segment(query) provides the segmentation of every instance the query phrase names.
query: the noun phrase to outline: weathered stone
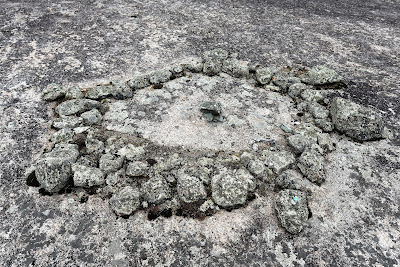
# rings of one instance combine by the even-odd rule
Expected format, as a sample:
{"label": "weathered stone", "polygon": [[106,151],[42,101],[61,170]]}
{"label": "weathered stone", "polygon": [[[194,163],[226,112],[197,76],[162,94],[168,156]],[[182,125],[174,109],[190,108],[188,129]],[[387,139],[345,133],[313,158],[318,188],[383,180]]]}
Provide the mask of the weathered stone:
{"label": "weathered stone", "polygon": [[50,84],[43,89],[42,94],[42,99],[46,101],[52,101],[65,96],[66,90],[60,85],[56,84],[52,83],[54,84]]}
{"label": "weathered stone", "polygon": [[199,201],[204,199],[207,197],[207,193],[203,184],[197,177],[186,175],[188,174],[180,174],[182,175],[178,175],[177,184],[177,192],[179,197],[183,202],[187,203],[191,203]]}
{"label": "weathered stone", "polygon": [[75,186],[88,188],[90,187],[103,185],[105,182],[105,173],[99,169],[98,168],[90,167],[83,165],[77,164],[73,164],[72,166],[72,170],[74,174],[73,177],[74,184]]}
{"label": "weathered stone", "polygon": [[334,128],[333,124],[330,118],[325,118],[327,119],[315,119],[315,125],[321,129],[325,132],[332,132]]}
{"label": "weathered stone", "polygon": [[106,184],[111,186],[123,183],[125,176],[125,170],[123,169],[121,169],[115,172],[108,173],[106,177]]}
{"label": "weathered stone", "polygon": [[170,188],[168,184],[164,178],[160,176],[156,176],[151,178],[142,185],[142,192],[144,200],[152,204],[159,204],[168,199],[172,197],[171,189]]}
{"label": "weathered stone", "polygon": [[211,185],[212,193],[212,197],[215,203],[221,206],[226,208],[231,207],[238,205],[242,205],[246,202],[248,194],[249,188],[249,182],[241,176],[236,177],[236,176],[224,169],[221,173],[212,177]]}
{"label": "weathered stone", "polygon": [[71,128],[75,128],[82,125],[83,121],[84,120],[80,117],[74,116],[64,116],[66,117],[56,118],[54,120],[52,126],[57,129]]}
{"label": "weathered stone", "polygon": [[325,66],[318,66],[314,67],[306,73],[300,76],[302,82],[313,85],[320,85],[343,82],[342,81],[342,77],[335,71]]}
{"label": "weathered stone", "polygon": [[222,71],[234,77],[241,78],[239,77],[243,77],[245,78],[249,76],[249,71],[248,62],[235,59],[231,58],[229,58],[223,62],[222,69]]}
{"label": "weathered stone", "polygon": [[326,92],[324,91],[312,89],[306,89],[302,91],[300,95],[302,99],[308,102],[316,102],[323,103],[323,102],[326,97]]}
{"label": "weathered stone", "polygon": [[291,190],[289,189],[280,191],[276,196],[275,201],[275,207],[280,224],[291,234],[297,234],[301,232],[304,226],[308,219],[308,213],[309,215],[307,197],[305,193],[301,191],[297,190]]}
{"label": "weathered stone", "polygon": [[259,84],[264,85],[268,84],[271,80],[276,70],[274,68],[264,67],[262,68],[258,68],[256,71],[256,79]]}
{"label": "weathered stone", "polygon": [[52,134],[51,139],[52,143],[71,143],[73,142],[74,132],[72,129],[67,128],[65,129],[61,129],[56,132]]}
{"label": "weathered stone", "polygon": [[324,151],[328,153],[334,151],[335,149],[335,145],[332,140],[332,139],[328,133],[322,133],[318,135],[318,144]]}
{"label": "weathered stone", "polygon": [[307,179],[303,179],[303,177],[299,172],[290,169],[283,172],[276,178],[275,183],[279,188],[284,189],[289,189],[304,190],[308,188],[307,183],[304,182],[307,181],[310,183]]}
{"label": "weathered stone", "polygon": [[189,58],[185,60],[181,65],[183,67],[184,71],[194,72],[195,73],[202,72],[203,68],[203,60],[200,58]]}
{"label": "weathered stone", "polygon": [[287,92],[289,87],[294,84],[300,83],[300,79],[297,77],[292,77],[290,73],[282,71],[277,72],[279,73],[274,74],[273,78],[272,76],[272,81],[275,85],[280,87],[282,91],[283,92]]}
{"label": "weathered stone", "polygon": [[301,93],[305,90],[307,89],[307,85],[306,85],[303,83],[295,83],[291,85],[290,85],[288,89],[288,95],[292,98],[296,98],[300,97]]}
{"label": "weathered stone", "polygon": [[267,180],[268,178],[268,174],[267,169],[263,161],[256,159],[254,160],[250,160],[247,167],[251,174],[258,178],[263,180]]}
{"label": "weathered stone", "polygon": [[134,161],[129,163],[126,169],[126,174],[130,176],[146,176],[148,173],[149,168],[149,164],[145,161]]}
{"label": "weathered stone", "polygon": [[130,88],[134,90],[139,89],[150,86],[149,75],[147,74],[143,75],[138,75],[131,78],[127,83]]}
{"label": "weathered stone", "polygon": [[58,143],[60,144],[56,144],[52,151],[43,155],[49,157],[61,158],[67,160],[71,163],[77,162],[76,161],[79,156],[79,150],[78,145],[74,144],[63,143]]}
{"label": "weathered stone", "polygon": [[65,116],[83,113],[83,112],[96,108],[100,108],[101,104],[98,102],[94,100],[86,99],[71,99],[73,100],[68,100],[61,103],[55,108],[56,113],[60,115],[61,116]]}
{"label": "weathered stone", "polygon": [[128,160],[132,161],[140,159],[142,155],[144,155],[146,152],[143,146],[136,146],[132,144],[129,144],[121,148],[117,151],[117,154],[121,156],[126,158]]}
{"label": "weathered stone", "polygon": [[288,137],[288,144],[292,147],[294,152],[297,154],[301,154],[305,149],[310,147],[312,144],[317,142],[318,141],[308,136],[300,134],[296,134]]}
{"label": "weathered stone", "polygon": [[106,154],[102,155],[99,161],[99,168],[104,171],[108,173],[110,172],[114,172],[118,170],[122,167],[124,160],[124,159],[125,158],[110,154]]}
{"label": "weathered stone", "polygon": [[112,91],[111,89],[111,94],[114,98],[119,99],[124,99],[129,98],[133,96],[133,90],[128,85],[125,81],[119,80],[113,80],[111,83]]}
{"label": "weathered stone", "polygon": [[221,49],[213,49],[215,50],[207,51],[204,54],[204,58],[207,60],[212,60],[221,62],[227,59],[230,53],[225,50]]}
{"label": "weathered stone", "polygon": [[171,78],[173,79],[181,77],[184,75],[184,67],[180,64],[175,64],[171,66],[168,70],[172,73],[172,77]]}
{"label": "weathered stone", "polygon": [[98,159],[97,155],[93,154],[89,154],[87,155],[83,155],[77,159],[76,163],[80,165],[82,165],[90,167],[97,167],[98,165]]}
{"label": "weathered stone", "polygon": [[75,86],[70,88],[69,87],[66,91],[65,96],[66,99],[80,99],[84,97],[84,96],[80,88]]}
{"label": "weathered stone", "polygon": [[219,209],[217,205],[215,205],[215,203],[210,199],[206,200],[199,208],[199,211],[204,213],[212,211],[217,210]]}
{"label": "weathered stone", "polygon": [[268,84],[264,86],[264,90],[265,89],[269,91],[282,93],[280,92],[282,92],[282,88],[278,86],[272,84]]}
{"label": "weathered stone", "polygon": [[153,72],[149,74],[149,82],[152,84],[160,84],[166,82],[170,80],[172,76],[172,74],[169,70],[165,69],[161,70],[158,70]]}
{"label": "weathered stone", "polygon": [[140,205],[140,194],[138,189],[130,186],[126,186],[116,193],[110,198],[109,203],[111,208],[117,215],[122,216],[128,216],[130,215],[138,209]]}
{"label": "weathered stone", "polygon": [[295,163],[295,159],[294,155],[290,152],[288,151],[269,151],[266,156],[265,161],[265,165],[272,169],[275,173],[279,174],[280,173],[284,170],[288,168],[293,164]]}
{"label": "weathered stone", "polygon": [[308,110],[313,117],[317,119],[325,119],[329,117],[329,111],[327,108],[316,102],[312,102],[308,103]]}
{"label": "weathered stone", "polygon": [[99,154],[103,152],[104,150],[104,143],[102,139],[101,132],[99,132],[95,130],[89,130],[86,138],[85,143],[86,149],[88,153],[94,153]]}
{"label": "weathered stone", "polygon": [[333,101],[331,105],[330,110],[332,117],[332,121],[335,127],[338,131],[343,133],[348,136],[358,141],[365,141],[377,139],[381,138],[384,125],[381,116],[370,108],[364,107],[349,100],[344,99],[337,96]]}
{"label": "weathered stone", "polygon": [[71,164],[69,160],[64,158],[54,157],[48,156],[38,160],[35,167],[35,175],[37,180],[40,184],[40,186],[48,192],[53,193],[58,192],[67,185],[71,176]]}
{"label": "weathered stone", "polygon": [[81,118],[83,118],[85,124],[87,125],[100,124],[102,120],[102,116],[100,112],[96,109],[92,109],[92,110],[85,112],[81,114]]}
{"label": "weathered stone", "polygon": [[322,133],[321,129],[320,129],[313,124],[311,123],[302,123],[295,129],[295,133],[298,134],[309,137],[315,141],[316,143],[318,139],[318,134]]}
{"label": "weathered stone", "polygon": [[317,151],[311,148],[306,150],[301,154],[297,165],[302,173],[312,182],[316,183],[317,184],[322,184],[325,180],[325,169],[324,164],[325,166],[325,160],[323,156]]}
{"label": "weathered stone", "polygon": [[222,49],[217,49],[210,51],[206,52],[204,56],[205,60],[203,67],[203,72],[206,74],[211,76],[219,73],[222,71],[222,67],[223,61],[227,59],[229,55],[230,54],[226,51]]}
{"label": "weathered stone", "polygon": [[112,95],[112,87],[109,85],[97,85],[97,86],[90,88],[86,91],[85,96],[87,98],[91,99],[100,100],[108,97]]}
{"label": "weathered stone", "polygon": [[200,110],[203,114],[207,121],[212,122],[219,122],[223,121],[223,119],[221,115],[222,109],[222,107],[220,103],[218,102],[205,102],[200,106]]}

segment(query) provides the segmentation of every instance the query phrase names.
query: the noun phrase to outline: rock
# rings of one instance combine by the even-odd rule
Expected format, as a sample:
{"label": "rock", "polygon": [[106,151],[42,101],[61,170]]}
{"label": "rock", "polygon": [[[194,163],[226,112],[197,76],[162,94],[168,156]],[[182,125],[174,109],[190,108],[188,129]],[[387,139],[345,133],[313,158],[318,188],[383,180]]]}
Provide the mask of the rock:
{"label": "rock", "polygon": [[268,180],[268,174],[267,169],[263,161],[256,159],[254,160],[250,160],[247,167],[251,174],[255,176],[257,178],[264,180]]}
{"label": "rock", "polygon": [[183,67],[184,71],[194,72],[195,73],[202,72],[203,68],[203,60],[200,58],[188,58],[188,59],[184,61],[181,65]]}
{"label": "rock", "polygon": [[100,132],[93,129],[89,130],[87,135],[86,137],[85,144],[87,152],[88,153],[92,153],[101,154],[104,150],[104,143],[102,139],[103,138],[101,132]]}
{"label": "rock", "polygon": [[112,86],[111,94],[114,98],[118,99],[122,99],[131,98],[133,95],[133,91],[128,84],[124,81],[119,80],[115,80],[111,82],[111,88]]}
{"label": "rock", "polygon": [[211,212],[218,209],[218,205],[217,207],[214,202],[210,199],[206,200],[199,208],[199,211],[204,213],[208,212],[212,211]]}
{"label": "rock", "polygon": [[118,184],[122,184],[124,180],[125,176],[125,170],[121,169],[115,172],[108,173],[106,179],[106,184],[109,185],[113,186]]}
{"label": "rock", "polygon": [[139,75],[135,76],[128,81],[127,83],[130,88],[134,90],[135,90],[150,86],[149,75],[147,74],[143,75]]}
{"label": "rock", "polygon": [[172,193],[170,188],[168,184],[163,177],[159,176],[156,176],[151,178],[142,185],[142,192],[144,200],[152,204],[159,204],[168,199],[172,197]]}
{"label": "rock", "polygon": [[173,79],[181,77],[184,75],[184,67],[180,64],[175,64],[171,66],[168,70],[172,73],[172,77],[171,78]]}
{"label": "rock", "polygon": [[110,154],[105,154],[103,155],[102,155],[99,161],[99,168],[102,170],[107,173],[114,172],[115,172],[121,168],[122,168],[123,163],[125,158]]}
{"label": "rock", "polygon": [[73,100],[68,100],[61,103],[55,108],[56,113],[60,115],[61,116],[66,116],[83,113],[83,112],[96,108],[100,108],[101,106],[102,105],[98,102],[94,100],[86,99],[71,99]]}
{"label": "rock", "polygon": [[136,146],[132,144],[129,144],[121,148],[117,151],[117,154],[121,156],[126,158],[128,160],[132,161],[140,159],[146,152],[143,146]]}
{"label": "rock", "polygon": [[273,84],[281,88],[282,92],[287,92],[289,87],[294,84],[300,83],[300,79],[298,77],[294,77],[288,72],[282,71],[280,71],[273,75],[272,80]]}
{"label": "rock", "polygon": [[25,170],[24,174],[26,182],[26,183],[28,186],[39,187],[40,185],[41,184],[37,181],[35,173],[36,168],[35,165],[32,165]]}
{"label": "rock", "polygon": [[84,96],[80,88],[75,86],[70,88],[69,87],[66,91],[65,96],[66,99],[80,99],[84,97]]}
{"label": "rock", "polygon": [[269,151],[266,157],[265,161],[265,165],[270,168],[277,174],[281,173],[284,170],[288,168],[293,164],[295,163],[295,158],[293,154],[291,152],[287,151]]}
{"label": "rock", "polygon": [[135,161],[129,163],[126,169],[126,174],[129,176],[146,176],[148,173],[149,168],[149,164],[145,161]]}
{"label": "rock", "polygon": [[220,174],[213,176],[211,183],[212,197],[215,203],[225,208],[233,207],[237,205],[242,205],[246,202],[248,194],[249,188],[249,183],[244,177],[238,176],[237,177],[225,169],[220,172]]}
{"label": "rock", "polygon": [[330,110],[332,118],[332,122],[337,130],[354,139],[358,141],[365,141],[378,139],[382,137],[383,125],[382,117],[377,113],[371,109],[360,105],[348,100],[338,97],[336,97],[331,104]]}
{"label": "rock", "polygon": [[81,117],[73,116],[64,116],[66,117],[56,118],[54,120],[52,126],[57,129],[71,128],[75,128],[81,126],[83,122],[83,120]]}
{"label": "rock", "polygon": [[112,87],[109,85],[97,85],[97,86],[90,88],[86,91],[85,97],[90,99],[99,100],[106,98],[110,96],[111,96]]}
{"label": "rock", "polygon": [[239,77],[243,77],[245,78],[249,77],[249,69],[248,62],[235,59],[231,58],[224,60],[222,67],[222,71],[234,77],[241,78]]}
{"label": "rock", "polygon": [[83,118],[85,124],[87,125],[100,124],[102,120],[102,116],[100,112],[96,109],[92,109],[92,110],[85,112],[81,114],[81,118]]}
{"label": "rock", "polygon": [[311,123],[302,123],[295,129],[295,133],[298,134],[309,137],[310,138],[316,143],[318,140],[318,135],[323,132],[321,130],[313,124]]}
{"label": "rock", "polygon": [[74,144],[61,143],[57,144],[56,144],[52,151],[43,155],[46,157],[50,157],[61,158],[67,160],[71,163],[75,163],[79,156],[79,150],[78,145]]}
{"label": "rock", "polygon": [[322,184],[325,180],[325,171],[324,164],[325,160],[323,156],[317,151],[311,148],[306,150],[301,154],[297,165],[302,173],[312,182],[316,183],[317,184]]}
{"label": "rock", "polygon": [[264,86],[264,90],[265,89],[269,91],[277,92],[281,93],[282,92],[282,88],[281,87],[269,84],[268,84]]}
{"label": "rock", "polygon": [[38,160],[35,167],[35,175],[37,180],[42,188],[51,193],[55,193],[59,191],[67,185],[70,179],[72,173],[71,170],[71,163],[68,159],[56,157],[47,156]]}
{"label": "rock", "polygon": [[322,133],[318,135],[318,145],[322,148],[324,152],[328,153],[334,151],[336,147],[332,140],[332,139],[328,133]]}
{"label": "rock", "polygon": [[335,71],[325,66],[316,66],[310,70],[306,73],[300,76],[300,79],[305,83],[313,85],[320,85],[336,83],[342,82],[342,77]]}
{"label": "rock", "polygon": [[312,144],[317,142],[318,141],[308,136],[300,134],[296,134],[288,137],[288,143],[293,149],[293,150],[296,154],[300,154],[307,148],[311,147]]}
{"label": "rock", "polygon": [[329,116],[329,111],[327,108],[316,102],[312,102],[308,103],[308,110],[312,116],[316,119],[327,119]]}
{"label": "rock", "polygon": [[160,84],[166,82],[170,80],[172,76],[172,74],[169,70],[163,69],[165,70],[158,70],[153,72],[149,74],[149,81],[150,83],[155,85]]}
{"label": "rock", "polygon": [[280,224],[291,234],[297,234],[301,232],[304,226],[308,219],[308,213],[309,215],[307,197],[305,193],[298,190],[293,190],[289,189],[280,191],[276,196],[275,201],[275,207]]}
{"label": "rock", "polygon": [[77,198],[79,202],[83,203],[87,201],[89,197],[89,194],[86,192],[87,191],[81,188],[78,188],[75,192]]}
{"label": "rock", "polygon": [[182,174],[178,176],[177,183],[177,192],[179,197],[183,202],[188,203],[193,203],[207,198],[207,193],[203,184],[197,177],[186,175],[188,174]]}
{"label": "rock", "polygon": [[72,170],[74,174],[73,176],[74,186],[89,188],[90,187],[103,185],[105,182],[105,173],[99,169],[98,168],[90,167],[83,165],[77,164],[73,164],[72,166]]}
{"label": "rock", "polygon": [[221,49],[216,49],[205,53],[205,57],[204,55],[205,61],[203,67],[203,72],[207,75],[211,75],[209,76],[215,75],[221,72],[222,68],[223,61],[227,59],[229,55],[230,54],[226,51]]}
{"label": "rock", "polygon": [[315,119],[315,125],[321,129],[325,132],[332,132],[334,128],[333,124],[330,118],[325,118],[327,119]]}
{"label": "rock", "polygon": [[318,90],[312,89],[306,89],[302,91],[300,95],[302,99],[308,102],[316,102],[323,103],[327,95],[325,91]]}
{"label": "rock", "polygon": [[311,185],[310,185],[308,180],[304,179],[302,175],[298,172],[290,169],[283,172],[276,178],[275,183],[280,189],[288,189],[305,190],[309,189]]}
{"label": "rock", "polygon": [[218,102],[204,102],[200,107],[200,111],[202,112],[204,117],[210,122],[221,122],[223,119],[221,115],[222,109],[222,107],[220,103]]}
{"label": "rock", "polygon": [[90,155],[83,155],[77,159],[76,163],[78,163],[80,165],[84,165],[90,167],[97,167],[98,165],[98,159],[97,155],[93,154],[88,154]]}
{"label": "rock", "polygon": [[115,194],[110,198],[109,203],[111,208],[117,215],[122,216],[128,216],[130,215],[138,209],[140,205],[140,194],[138,189],[130,186],[126,186]]}
{"label": "rock", "polygon": [[292,99],[300,97],[301,93],[305,90],[307,89],[307,85],[306,85],[303,83],[295,83],[291,85],[290,85],[288,89],[288,94]]}
{"label": "rock", "polygon": [[273,76],[274,75],[276,70],[272,68],[264,67],[262,68],[258,68],[256,71],[256,79],[259,84],[264,85],[268,84],[271,80]]}
{"label": "rock", "polygon": [[213,49],[215,50],[207,51],[204,54],[204,55],[205,60],[212,60],[222,62],[228,58],[229,54],[226,50],[220,49]]}
{"label": "rock", "polygon": [[42,92],[42,99],[46,101],[52,101],[65,96],[66,90],[60,85],[52,83],[45,87]]}
{"label": "rock", "polygon": [[67,129],[62,129],[52,134],[51,138],[51,142],[54,144],[59,143],[73,143],[74,131],[71,129],[65,128]]}

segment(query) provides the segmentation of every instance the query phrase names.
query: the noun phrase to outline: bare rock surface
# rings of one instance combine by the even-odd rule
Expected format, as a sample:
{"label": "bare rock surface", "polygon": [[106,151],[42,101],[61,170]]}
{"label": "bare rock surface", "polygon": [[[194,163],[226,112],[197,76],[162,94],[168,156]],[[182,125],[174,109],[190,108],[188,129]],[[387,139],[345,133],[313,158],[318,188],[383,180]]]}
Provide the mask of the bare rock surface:
{"label": "bare rock surface", "polygon": [[[400,78],[399,53],[400,30],[398,20],[400,5],[395,1],[342,1],[336,6],[330,1],[222,1],[175,1],[101,1],[95,2],[3,1],[0,10],[0,132],[0,263],[5,266],[186,266],[247,266],[251,265],[288,266],[396,266],[400,264],[399,201],[400,152],[398,135],[400,114],[398,82]],[[25,186],[24,170],[39,158],[50,135],[50,120],[53,115],[52,105],[41,100],[42,89],[51,83],[61,84],[65,88],[76,86],[87,89],[100,80],[126,78],[166,66],[171,62],[202,53],[217,46],[241,54],[239,59],[280,66],[298,64],[313,66],[326,64],[348,80],[348,87],[340,92],[342,97],[372,108],[382,115],[386,125],[390,125],[395,137],[391,139],[357,143],[335,133],[336,149],[328,155],[324,184],[320,186],[312,184],[308,205],[312,215],[298,235],[294,236],[286,232],[277,219],[274,202],[277,193],[268,190],[243,207],[229,212],[222,210],[202,220],[180,216],[162,217],[150,221],[145,211],[138,211],[128,219],[118,218],[106,202],[94,191],[83,204],[77,192],[48,195],[38,194],[38,188]],[[91,133],[88,143],[97,151],[103,151],[106,140],[99,140]],[[321,97],[308,90],[303,97],[313,101]],[[193,70],[200,71],[198,61],[193,60],[188,63]],[[288,90],[301,97],[302,90],[291,85]],[[97,105],[77,109],[73,114],[99,107]],[[198,147],[215,147],[215,143],[206,146],[200,137]],[[213,208],[214,202],[207,200],[204,209]],[[131,151],[133,159],[142,152]],[[232,117],[234,124],[241,125],[241,121]],[[152,101],[163,96],[150,95]],[[173,144],[178,139],[163,139]],[[250,99],[249,108],[256,106]],[[151,128],[146,134],[157,132]]]}

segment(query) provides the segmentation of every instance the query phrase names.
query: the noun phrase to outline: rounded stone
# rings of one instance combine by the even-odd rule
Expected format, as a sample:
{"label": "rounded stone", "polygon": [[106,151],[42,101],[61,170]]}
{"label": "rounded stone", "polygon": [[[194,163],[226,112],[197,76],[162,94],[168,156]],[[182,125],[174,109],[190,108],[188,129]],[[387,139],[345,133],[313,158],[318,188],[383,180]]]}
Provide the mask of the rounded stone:
{"label": "rounded stone", "polygon": [[36,178],[42,188],[46,190],[47,192],[54,193],[59,191],[66,186],[71,176],[71,164],[69,160],[64,158],[54,157],[46,157],[38,160],[35,167],[35,172]]}
{"label": "rounded stone", "polygon": [[109,203],[111,208],[117,215],[122,216],[128,216],[130,215],[138,209],[140,205],[140,194],[138,189],[130,186],[126,186],[116,193],[110,198]]}
{"label": "rounded stone", "polygon": [[186,175],[188,174],[182,174],[178,176],[177,183],[177,189],[178,195],[181,200],[186,203],[190,203],[197,202],[197,201],[205,199],[207,197],[207,193],[203,184],[197,177]]}
{"label": "rounded stone", "polygon": [[156,176],[151,178],[143,184],[141,189],[143,196],[144,200],[152,204],[159,204],[172,197],[172,193],[170,188],[168,184],[164,178],[160,176]]}
{"label": "rounded stone", "polygon": [[124,160],[124,159],[125,158],[110,154],[106,154],[102,155],[99,161],[99,168],[104,171],[108,173],[109,172],[114,172],[118,170],[122,167]]}

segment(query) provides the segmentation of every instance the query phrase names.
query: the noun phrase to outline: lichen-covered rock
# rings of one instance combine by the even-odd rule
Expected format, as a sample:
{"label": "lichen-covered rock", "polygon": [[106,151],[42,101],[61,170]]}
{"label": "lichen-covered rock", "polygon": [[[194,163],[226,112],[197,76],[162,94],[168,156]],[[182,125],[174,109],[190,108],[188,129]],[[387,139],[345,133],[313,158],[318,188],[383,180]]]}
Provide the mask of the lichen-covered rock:
{"label": "lichen-covered rock", "polygon": [[165,179],[161,176],[156,176],[151,178],[143,184],[141,188],[144,200],[152,204],[159,204],[168,199],[172,197],[172,193],[170,188],[168,184]]}
{"label": "lichen-covered rock", "polygon": [[152,84],[160,84],[166,82],[170,80],[172,76],[172,74],[169,70],[165,69],[161,70],[158,70],[153,72],[149,74],[149,82]]}
{"label": "lichen-covered rock", "polygon": [[84,97],[84,96],[80,88],[75,86],[73,87],[71,87],[66,90],[65,97],[67,99],[80,99]]}
{"label": "lichen-covered rock", "polygon": [[56,84],[52,83],[54,84],[50,84],[43,89],[42,94],[42,99],[46,101],[52,101],[65,96],[66,90],[60,85]]}
{"label": "lichen-covered rock", "polygon": [[40,184],[40,186],[48,192],[54,193],[59,191],[67,185],[71,176],[71,163],[68,159],[64,158],[46,156],[46,157],[39,159],[36,164],[35,169],[35,175],[37,180]]}
{"label": "lichen-covered rock", "polygon": [[230,54],[226,51],[222,49],[214,49],[216,50],[209,51],[205,53],[204,57],[205,61],[203,67],[203,72],[207,75],[211,75],[209,76],[215,75],[221,72],[222,71],[222,67],[223,61],[227,59],[229,55]]}
{"label": "lichen-covered rock", "polygon": [[171,66],[168,70],[172,73],[172,77],[171,78],[173,79],[181,77],[184,75],[184,67],[180,64],[175,64]]}
{"label": "lichen-covered rock", "polygon": [[221,62],[227,59],[229,55],[229,52],[223,49],[218,48],[213,50],[207,51],[204,53],[204,57],[206,60],[210,60],[219,61]]}
{"label": "lichen-covered rock", "polygon": [[72,129],[66,128],[65,129],[61,129],[58,131],[52,134],[51,139],[52,143],[71,143],[73,142],[74,132]]}
{"label": "lichen-covered rock", "polygon": [[273,68],[268,67],[264,67],[262,68],[258,68],[256,71],[256,79],[259,84],[264,85],[268,84],[271,80],[276,70]]}
{"label": "lichen-covered rock", "polygon": [[55,108],[56,113],[60,115],[61,116],[66,116],[83,113],[83,112],[96,108],[100,108],[101,104],[98,102],[94,100],[88,99],[71,99],[73,100],[68,100],[61,103]]}
{"label": "lichen-covered rock", "polygon": [[102,133],[93,129],[89,129],[88,133],[85,140],[85,146],[88,153],[94,153],[99,154],[103,152],[104,150],[104,143],[102,139]]}
{"label": "lichen-covered rock", "polygon": [[105,173],[99,169],[94,167],[90,167],[83,165],[77,164],[73,164],[72,166],[74,186],[89,188],[90,187],[103,185],[105,182]]}
{"label": "lichen-covered rock", "polygon": [[288,168],[293,164],[295,163],[295,158],[293,154],[291,152],[287,151],[268,151],[266,155],[265,156],[265,165],[269,167],[271,169],[277,174],[279,174],[284,170]]}
{"label": "lichen-covered rock", "polygon": [[193,203],[204,199],[207,197],[207,193],[203,184],[197,177],[186,175],[188,174],[182,174],[178,176],[177,183],[177,192],[179,197],[183,202],[188,203]]}
{"label": "lichen-covered rock", "polygon": [[106,177],[106,184],[109,185],[113,186],[118,184],[122,184],[124,182],[125,178],[125,170],[123,169],[121,169],[115,172],[108,173]]}
{"label": "lichen-covered rock", "polygon": [[71,128],[75,128],[81,126],[83,122],[83,120],[81,117],[73,116],[64,116],[66,117],[56,118],[54,120],[52,126],[57,129]]}
{"label": "lichen-covered rock", "polygon": [[215,205],[215,203],[211,200],[213,199],[209,199],[207,200],[199,207],[199,211],[205,213],[210,212],[214,212],[212,211],[217,210],[219,209],[217,205]]}
{"label": "lichen-covered rock", "polygon": [[230,172],[229,173],[226,169],[221,171],[221,173],[212,177],[211,185],[212,193],[212,197],[215,203],[225,208],[232,207],[238,205],[243,205],[246,201],[248,196],[249,188],[249,181],[243,176],[239,175],[237,176]]}
{"label": "lichen-covered rock", "polygon": [[91,99],[100,100],[112,95],[112,87],[109,85],[97,85],[97,86],[90,88],[86,91],[85,96],[87,98]]}
{"label": "lichen-covered rock", "polygon": [[298,166],[300,170],[303,174],[305,176],[312,182],[316,183],[317,184],[322,184],[325,180],[325,159],[322,154],[314,149],[311,149],[311,148],[304,151],[299,158],[297,166]]}
{"label": "lichen-covered rock", "polygon": [[330,118],[326,118],[324,119],[315,119],[315,125],[324,131],[328,133],[333,131],[334,127],[332,122]]}
{"label": "lichen-covered rock", "polygon": [[91,109],[93,110],[87,111],[81,114],[81,118],[83,119],[85,124],[87,125],[100,124],[103,118],[100,112],[96,109]]}
{"label": "lichen-covered rock", "polygon": [[180,65],[183,67],[184,71],[187,71],[197,73],[202,72],[203,68],[203,60],[200,58],[188,58]]}
{"label": "lichen-covered rock", "polygon": [[119,99],[124,99],[129,98],[133,96],[133,90],[128,85],[125,81],[119,80],[113,80],[111,83],[112,91],[111,89],[111,94],[114,98]]}
{"label": "lichen-covered rock", "polygon": [[360,105],[348,100],[338,97],[336,97],[331,104],[330,110],[332,118],[332,122],[337,130],[354,139],[358,141],[366,141],[371,140],[378,139],[382,137],[382,132],[384,127],[382,117],[377,113],[371,109]]}
{"label": "lichen-covered rock", "polygon": [[302,123],[295,129],[295,133],[298,134],[305,136],[306,136],[312,139],[316,142],[318,141],[318,135],[323,132],[321,130],[313,124],[311,123]]}
{"label": "lichen-covered rock", "polygon": [[145,161],[134,161],[129,163],[126,169],[126,174],[129,176],[146,176],[148,173],[150,165]]}
{"label": "lichen-covered rock", "polygon": [[305,90],[307,89],[307,85],[306,85],[303,83],[295,83],[291,85],[290,85],[288,89],[288,95],[292,98],[296,98],[300,97],[301,93]]}
{"label": "lichen-covered rock", "polygon": [[280,224],[291,234],[297,234],[301,232],[304,226],[308,219],[308,213],[309,215],[307,197],[305,193],[298,190],[294,190],[288,189],[280,191],[276,196],[275,201],[275,207]]}
{"label": "lichen-covered rock", "polygon": [[300,76],[302,82],[313,85],[321,85],[342,82],[342,78],[336,71],[329,68],[325,66],[318,66],[314,67],[306,73]]}
{"label": "lichen-covered rock", "polygon": [[254,160],[250,160],[247,167],[251,174],[258,178],[263,180],[267,180],[268,178],[268,174],[267,169],[263,161],[256,159]]}
{"label": "lichen-covered rock", "polygon": [[325,91],[318,90],[312,89],[306,89],[302,91],[300,95],[302,99],[308,102],[316,102],[323,103],[327,95]]}
{"label": "lichen-covered rock", "polygon": [[312,144],[317,142],[318,141],[308,136],[300,134],[296,134],[288,137],[288,144],[292,147],[294,152],[297,154],[301,154],[305,149],[310,147]]}
{"label": "lichen-covered rock", "polygon": [[294,84],[300,83],[300,79],[297,77],[292,76],[291,73],[283,71],[278,71],[272,78],[272,80],[273,84],[274,84],[280,88],[281,88],[282,92],[287,92],[289,87]]}
{"label": "lichen-covered rock", "polygon": [[275,183],[280,189],[290,189],[303,190],[307,189],[307,183],[304,182],[307,181],[310,183],[307,179],[303,179],[303,176],[298,172],[294,170],[290,169],[283,172],[276,178]]}
{"label": "lichen-covered rock", "polygon": [[124,158],[111,154],[105,154],[103,155],[102,155],[99,161],[99,168],[104,171],[108,173],[110,172],[114,172],[118,170],[122,167],[124,160]]}
{"label": "lichen-covered rock", "polygon": [[126,158],[128,160],[132,161],[140,159],[142,155],[144,155],[146,152],[144,147],[142,146],[136,146],[132,144],[128,144],[128,145],[121,147],[123,148],[118,149],[117,154],[121,156]]}
{"label": "lichen-covered rock", "polygon": [[61,158],[67,160],[71,163],[75,163],[79,156],[79,150],[78,145],[74,144],[62,143],[58,143],[60,144],[55,144],[55,146],[51,152],[44,154],[44,156],[49,157]]}
{"label": "lichen-covered rock", "polygon": [[131,78],[127,83],[130,88],[134,90],[135,90],[150,86],[149,75],[147,74],[143,74],[145,75],[138,75]]}
{"label": "lichen-covered rock", "polygon": [[222,71],[234,77],[241,78],[239,77],[243,77],[245,78],[249,76],[249,69],[248,62],[235,59],[231,58],[229,58],[223,62],[222,69]]}
{"label": "lichen-covered rock", "polygon": [[333,141],[332,140],[331,136],[327,133],[322,133],[318,135],[318,144],[323,150],[323,151],[328,153],[334,151],[335,149],[335,145]]}
{"label": "lichen-covered rock", "polygon": [[316,102],[312,102],[308,103],[308,110],[312,116],[316,119],[325,119],[329,117],[329,110],[324,106]]}
{"label": "lichen-covered rock", "polygon": [[140,205],[140,193],[138,189],[134,187],[128,186],[126,186],[116,193],[110,198],[109,203],[111,208],[117,215],[122,216],[128,216],[135,212],[139,207]]}

